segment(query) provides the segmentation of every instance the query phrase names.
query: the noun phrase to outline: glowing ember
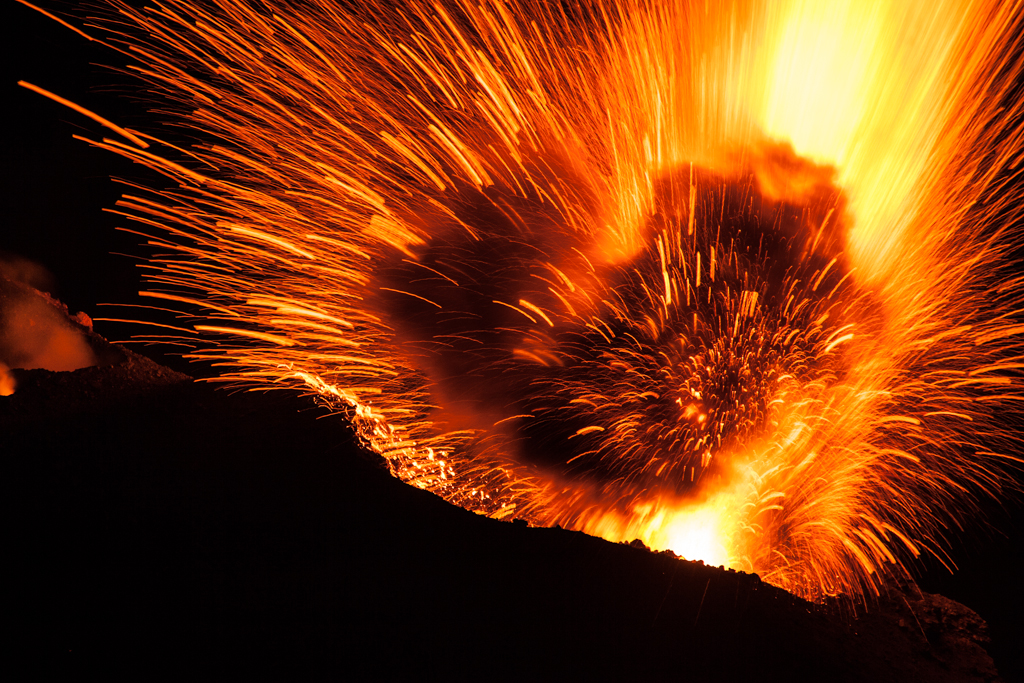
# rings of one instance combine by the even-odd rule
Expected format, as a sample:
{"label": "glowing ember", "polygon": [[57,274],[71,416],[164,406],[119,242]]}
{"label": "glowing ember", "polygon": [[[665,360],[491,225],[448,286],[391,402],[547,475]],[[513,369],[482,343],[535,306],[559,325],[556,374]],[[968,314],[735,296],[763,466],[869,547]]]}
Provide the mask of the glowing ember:
{"label": "glowing ember", "polygon": [[388,4],[352,9],[312,0],[300,11],[225,0],[196,4],[171,0],[153,10],[118,9],[108,41],[140,63],[132,69],[175,106],[195,145],[187,151],[93,116],[126,139],[92,143],[164,172],[179,187],[156,195],[126,194],[120,205],[163,253],[152,261],[150,298],[203,307],[208,315],[193,331],[224,340],[194,356],[219,362],[226,381],[311,389],[350,420],[398,477],[483,514],[565,526],[757,572],[767,580],[809,598],[870,591],[922,552],[944,557],[942,532],[971,514],[976,495],[999,493],[1014,441],[997,419],[1019,400],[1018,283],[1007,266],[1022,197],[1013,177],[1021,146],[1020,106],[1013,97],[1021,13],[993,2],[801,2],[775,3],[591,2],[572,8],[537,0]]}

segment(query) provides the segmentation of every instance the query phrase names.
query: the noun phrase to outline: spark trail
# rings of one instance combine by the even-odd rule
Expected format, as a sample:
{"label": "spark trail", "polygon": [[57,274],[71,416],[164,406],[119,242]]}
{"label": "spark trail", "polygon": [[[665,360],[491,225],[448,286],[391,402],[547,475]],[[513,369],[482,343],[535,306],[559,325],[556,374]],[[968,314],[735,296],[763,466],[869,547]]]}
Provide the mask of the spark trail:
{"label": "spark trail", "polygon": [[124,137],[91,142],[164,173],[175,187],[159,191],[131,190],[118,205],[155,247],[146,297],[204,309],[193,330],[210,343],[192,355],[223,366],[225,382],[309,390],[350,419],[366,445],[385,457],[394,475],[480,513],[568,527],[757,572],[770,582],[808,598],[871,593],[925,552],[945,560],[946,532],[972,517],[979,496],[1000,494],[1007,485],[1020,395],[1020,281],[1012,270],[1021,217],[1018,4],[957,0],[922,9],[914,2],[539,2],[346,3],[312,0],[298,8],[266,2],[168,0],[143,11],[118,3],[83,29],[124,53],[190,147],[100,121]]}

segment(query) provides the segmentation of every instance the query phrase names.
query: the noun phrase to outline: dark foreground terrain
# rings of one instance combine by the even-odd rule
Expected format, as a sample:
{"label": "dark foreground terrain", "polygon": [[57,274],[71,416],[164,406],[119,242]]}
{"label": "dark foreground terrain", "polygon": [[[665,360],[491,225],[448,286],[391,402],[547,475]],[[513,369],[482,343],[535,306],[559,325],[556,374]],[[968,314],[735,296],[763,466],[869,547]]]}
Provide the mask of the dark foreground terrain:
{"label": "dark foreground terrain", "polygon": [[355,445],[343,420],[287,393],[231,393],[192,380],[114,346],[106,365],[70,372],[14,371],[19,389],[0,401],[5,497],[10,503],[8,558],[16,639],[8,645],[43,679],[58,674],[61,680],[305,679],[646,680],[997,681],[980,617],[957,603],[911,589],[884,599],[858,618],[813,606],[748,576],[559,529],[542,529],[485,519],[393,479]]}

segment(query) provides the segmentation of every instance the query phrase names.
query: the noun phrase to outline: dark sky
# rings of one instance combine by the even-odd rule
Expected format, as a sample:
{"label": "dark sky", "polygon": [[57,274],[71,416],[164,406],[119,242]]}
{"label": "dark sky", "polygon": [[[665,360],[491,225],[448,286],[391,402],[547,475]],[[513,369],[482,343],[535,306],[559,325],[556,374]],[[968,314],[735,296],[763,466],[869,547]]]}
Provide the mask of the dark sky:
{"label": "dark sky", "polygon": [[[92,317],[132,317],[132,311],[98,305],[146,303],[137,297],[141,279],[136,264],[145,252],[136,236],[115,230],[128,222],[103,210],[112,208],[122,191],[111,176],[158,184],[154,175],[121,159],[71,138],[75,134],[102,138],[104,129],[85,117],[16,85],[18,80],[28,81],[76,102],[129,128],[146,119],[143,107],[126,102],[123,96],[131,90],[126,77],[116,75],[101,66],[122,63],[121,56],[91,43],[59,24],[17,3],[8,1],[3,12],[7,58],[2,62],[5,111],[8,122],[0,143],[3,147],[2,220],[0,250],[28,258],[46,266],[56,279],[55,295],[73,310],[82,310]],[[1008,504],[1005,512],[990,505],[991,531],[965,533],[953,553],[961,568],[953,578],[940,568],[929,571],[921,580],[924,588],[963,602],[989,620],[998,653],[1003,654],[1008,681],[1024,673],[1019,656],[1009,659],[1024,635],[1020,624],[1024,601],[1021,577],[1022,519],[1020,504]],[[98,322],[95,330],[116,342],[142,330],[120,324]],[[159,350],[134,349],[160,358]]]}
{"label": "dark sky", "polygon": [[[92,317],[131,318],[131,309],[99,304],[151,303],[140,300],[135,293],[140,289],[139,258],[146,253],[138,236],[116,230],[130,222],[110,212],[123,190],[112,178],[159,184],[159,176],[109,153],[72,138],[74,134],[100,140],[108,131],[82,115],[17,85],[20,79],[41,87],[129,127],[145,118],[145,110],[122,97],[132,89],[127,78],[104,67],[123,63],[123,58],[113,51],[92,43],[54,21],[15,2],[4,3],[5,44],[9,53],[1,67],[7,125],[3,139],[2,226],[0,230],[0,250],[43,264],[53,276],[54,295],[74,310],[82,310]],[[96,322],[97,331],[111,339],[125,339],[142,330],[121,324]]]}
{"label": "dark sky", "polygon": [[[122,181],[157,188],[169,185],[161,175],[72,137],[76,135],[92,139],[117,136],[87,117],[16,84],[21,80],[48,90],[125,127],[152,130],[154,124],[132,78],[116,71],[128,61],[114,50],[89,41],[55,21],[14,1],[4,4],[4,25],[7,29],[9,58],[1,64],[8,115],[8,134],[3,139],[3,224],[0,230],[0,252],[28,259],[45,267],[52,275],[52,294],[74,311],[83,311],[93,318],[96,332],[113,341],[124,342],[179,371],[199,377],[211,376],[215,371],[179,358],[189,348],[144,344],[132,340],[155,330],[151,327],[95,319],[141,319],[177,324],[173,316],[148,309],[154,302],[136,295],[144,287],[140,266],[148,253],[142,237],[121,230],[139,228],[130,221],[112,212],[124,189]],[[74,3],[64,3],[46,8],[77,26],[84,25],[72,16]]]}

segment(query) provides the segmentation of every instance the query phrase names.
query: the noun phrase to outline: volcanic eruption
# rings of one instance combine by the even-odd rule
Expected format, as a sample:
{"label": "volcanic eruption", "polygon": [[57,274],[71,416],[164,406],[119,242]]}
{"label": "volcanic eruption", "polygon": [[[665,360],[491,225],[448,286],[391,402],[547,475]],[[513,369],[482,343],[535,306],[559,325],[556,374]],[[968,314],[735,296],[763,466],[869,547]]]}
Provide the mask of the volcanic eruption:
{"label": "volcanic eruption", "polygon": [[912,2],[695,3],[653,0],[565,3],[454,0],[403,5],[312,0],[295,8],[260,2],[172,0],[142,11],[117,1],[82,29],[128,56],[173,132],[112,129],[122,136],[90,142],[164,173],[171,189],[130,188],[118,206],[155,248],[146,296],[203,315],[179,334],[212,342],[192,357],[218,362],[226,382],[307,390],[350,419],[366,445],[384,457],[395,476],[481,514],[577,529],[742,569],[809,599],[874,592],[924,552],[945,559],[943,530],[972,516],[978,497],[1002,494],[1018,443],[1006,421],[1019,410],[1019,283],[1010,266],[1018,241],[1022,189],[1014,180],[1021,146],[1019,7],[1002,3],[960,0],[925,9]]}

